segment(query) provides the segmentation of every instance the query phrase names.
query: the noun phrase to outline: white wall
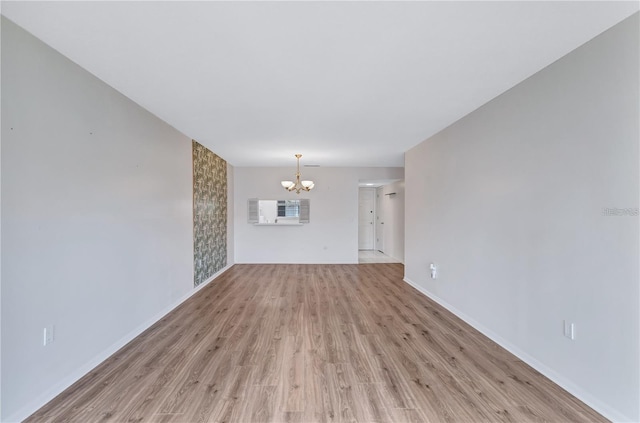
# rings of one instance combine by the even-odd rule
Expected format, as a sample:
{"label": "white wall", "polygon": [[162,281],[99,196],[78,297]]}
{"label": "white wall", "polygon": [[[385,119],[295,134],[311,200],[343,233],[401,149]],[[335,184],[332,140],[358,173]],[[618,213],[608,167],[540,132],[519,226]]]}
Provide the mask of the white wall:
{"label": "white wall", "polygon": [[[404,175],[403,168],[302,168],[302,176],[315,182],[315,187],[311,192],[298,194],[286,192],[280,185],[281,180],[291,179],[295,173],[295,161],[291,167],[263,167],[257,168],[235,167],[235,263],[358,263],[358,180],[363,179],[402,179]],[[310,223],[299,226],[257,226],[247,223],[247,201],[250,197],[268,200],[310,198]]]}
{"label": "white wall", "polygon": [[[613,420],[639,421],[640,375],[639,280],[639,216],[603,217],[603,208],[637,208],[639,204],[639,72],[638,13],[575,51],[406,153],[406,280],[437,299]],[[573,341],[562,335],[563,318],[577,324],[577,338]],[[439,280],[428,279],[428,264],[433,261],[439,265]]]}
{"label": "white wall", "polygon": [[[192,185],[191,140],[94,77],[2,17],[2,377],[2,421],[21,420],[105,358],[115,348],[153,322],[193,290]],[[55,324],[55,343],[43,347],[43,327]]]}
{"label": "white wall", "polygon": [[405,198],[405,181],[399,181],[394,183],[382,186],[377,189],[378,200],[377,215],[384,221],[383,230],[384,253],[404,263],[405,221],[405,210],[404,206]]}

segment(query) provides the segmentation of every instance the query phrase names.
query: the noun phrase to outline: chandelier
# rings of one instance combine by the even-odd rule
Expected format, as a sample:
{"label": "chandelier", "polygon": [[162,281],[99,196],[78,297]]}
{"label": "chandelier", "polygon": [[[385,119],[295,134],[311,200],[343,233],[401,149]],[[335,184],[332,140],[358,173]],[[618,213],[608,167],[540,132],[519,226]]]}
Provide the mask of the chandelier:
{"label": "chandelier", "polygon": [[300,181],[300,167],[299,162],[302,155],[300,154],[294,154],[297,159],[297,166],[296,179],[295,183],[292,181],[281,181],[281,185],[288,191],[295,191],[298,195],[302,191],[310,191],[315,185],[313,181],[306,180]]}

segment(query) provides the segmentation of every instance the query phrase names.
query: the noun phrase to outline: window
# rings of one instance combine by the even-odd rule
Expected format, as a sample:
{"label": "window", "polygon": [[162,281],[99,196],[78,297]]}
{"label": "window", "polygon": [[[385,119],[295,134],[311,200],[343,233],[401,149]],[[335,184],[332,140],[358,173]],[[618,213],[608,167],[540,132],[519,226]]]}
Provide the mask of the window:
{"label": "window", "polygon": [[279,200],[277,203],[277,217],[298,217],[300,210],[300,204],[298,200]]}

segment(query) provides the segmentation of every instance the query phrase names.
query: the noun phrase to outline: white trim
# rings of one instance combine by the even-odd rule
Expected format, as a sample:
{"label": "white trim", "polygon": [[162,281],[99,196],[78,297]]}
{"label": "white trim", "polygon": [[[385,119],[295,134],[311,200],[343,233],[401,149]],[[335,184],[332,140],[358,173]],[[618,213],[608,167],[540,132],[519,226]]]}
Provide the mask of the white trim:
{"label": "white trim", "polygon": [[539,361],[477,321],[459,310],[453,306],[404,276],[403,280],[414,288],[446,309],[508,351],[536,370],[556,384],[602,415],[613,422],[630,422],[633,420],[612,408],[584,390],[574,383]]}
{"label": "white trim", "polygon": [[301,226],[304,224],[302,223],[253,223],[254,226]]}
{"label": "white trim", "polygon": [[76,382],[104,361],[157,322],[163,318],[177,307],[194,295],[216,278],[233,266],[233,264],[229,264],[202,283],[173,303],[134,329],[83,365],[74,372],[55,385],[46,392],[30,402],[5,420],[2,421],[6,423],[21,422],[42,407]]}
{"label": "white trim", "polygon": [[236,264],[288,264],[311,265],[329,265],[356,264],[360,264],[356,261],[337,261],[314,261],[313,262],[309,261],[264,261],[266,262],[258,261],[244,261],[236,262]]}

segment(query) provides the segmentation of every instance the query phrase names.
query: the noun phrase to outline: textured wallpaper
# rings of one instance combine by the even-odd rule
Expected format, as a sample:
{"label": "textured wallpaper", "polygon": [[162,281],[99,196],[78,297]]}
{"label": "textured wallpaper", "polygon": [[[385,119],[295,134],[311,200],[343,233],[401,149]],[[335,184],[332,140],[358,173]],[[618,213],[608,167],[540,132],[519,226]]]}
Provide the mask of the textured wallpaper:
{"label": "textured wallpaper", "polygon": [[227,262],[227,162],[194,140],[193,142],[193,168],[194,228],[194,285],[196,286],[205,281],[218,271],[225,267]]}

